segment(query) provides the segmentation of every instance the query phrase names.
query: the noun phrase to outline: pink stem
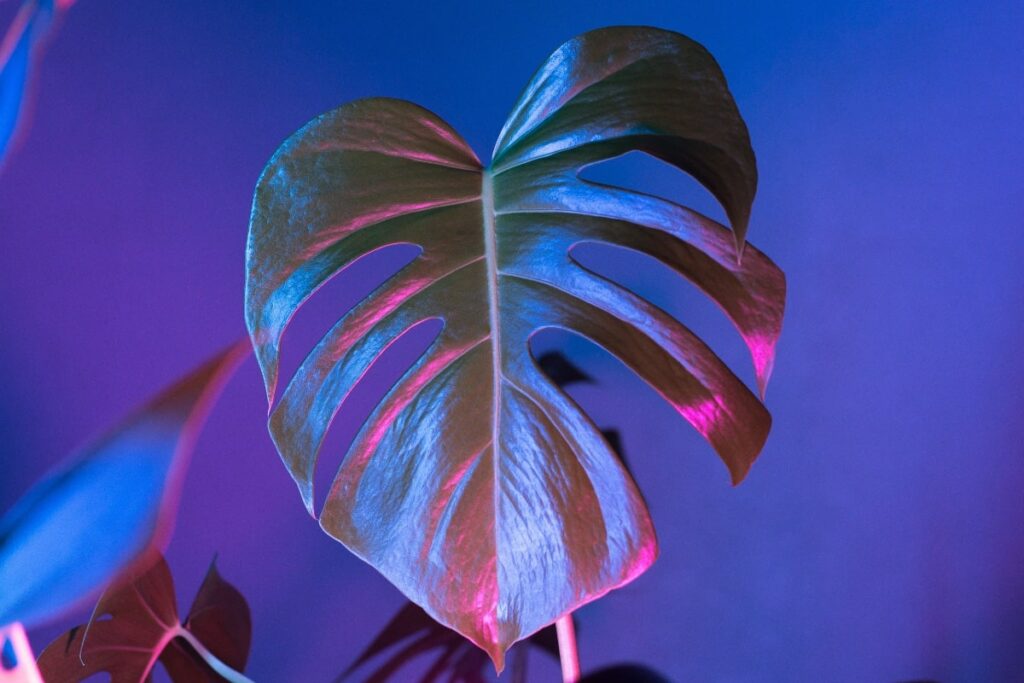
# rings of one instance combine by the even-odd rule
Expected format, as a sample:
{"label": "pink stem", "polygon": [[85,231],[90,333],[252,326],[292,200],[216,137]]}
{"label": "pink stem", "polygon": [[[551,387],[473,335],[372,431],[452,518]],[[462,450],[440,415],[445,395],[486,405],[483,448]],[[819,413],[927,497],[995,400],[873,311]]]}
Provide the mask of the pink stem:
{"label": "pink stem", "polygon": [[580,668],[575,631],[572,613],[561,616],[555,623],[562,671],[563,683],[577,683],[580,679]]}
{"label": "pink stem", "polygon": [[[0,648],[5,649],[4,656],[5,661],[0,669],[0,680],[9,683],[44,683],[37,666],[26,634],[20,622],[7,625],[0,624]],[[5,671],[9,665],[14,668]]]}

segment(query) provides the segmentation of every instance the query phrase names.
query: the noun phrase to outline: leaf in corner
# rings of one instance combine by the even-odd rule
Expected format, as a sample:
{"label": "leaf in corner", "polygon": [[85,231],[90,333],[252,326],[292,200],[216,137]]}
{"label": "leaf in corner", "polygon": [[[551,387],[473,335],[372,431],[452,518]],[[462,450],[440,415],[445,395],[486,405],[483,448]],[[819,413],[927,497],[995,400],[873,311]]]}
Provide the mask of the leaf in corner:
{"label": "leaf in corner", "polygon": [[192,372],[95,443],[37,483],[0,519],[0,625],[21,621],[29,626],[45,621],[86,600],[134,564],[145,564],[149,552],[160,549],[169,537],[191,451],[205,417],[230,374],[248,353],[246,342],[236,344]]}
{"label": "leaf in corner", "polygon": [[162,663],[175,683],[215,683],[223,680],[185,639],[195,638],[222,663],[239,672],[244,669],[249,653],[251,634],[250,610],[242,594],[219,575],[212,563],[184,623],[179,621],[172,577],[165,561],[161,557],[148,571],[109,589],[97,605],[94,619],[89,625],[76,627],[47,646],[39,658],[39,667],[46,681],[54,683],[78,682],[100,672],[110,673],[112,683],[139,683],[148,680],[158,660]]}
{"label": "leaf in corner", "polygon": [[23,122],[26,96],[31,80],[33,62],[38,56],[42,43],[50,35],[60,13],[72,4],[74,0],[26,0],[14,17],[0,43],[0,169]]}
{"label": "leaf in corner", "polygon": [[[319,450],[332,420],[366,370],[394,340],[426,319],[445,322],[436,340],[382,399],[346,454],[318,515],[322,528],[379,571],[431,615],[487,650],[499,671],[510,645],[645,572],[658,554],[653,526],[640,490],[588,416],[538,368],[528,341],[539,330],[556,327],[579,334],[614,355],[662,395],[718,451],[735,484],[744,478],[765,442],[772,419],[762,401],[782,323],[786,281],[777,266],[745,240],[758,174],[748,132],[719,67],[705,48],[678,33],[647,27],[613,27],[588,32],[559,47],[536,72],[504,125],[488,167],[441,118],[410,102],[383,98],[354,101],[314,119],[285,142],[266,165],[254,195],[247,251],[246,320],[272,405],[277,391],[281,337],[294,314],[323,283],[362,256],[394,244],[417,244],[421,254],[343,316],[311,351],[273,408],[268,428],[309,512],[316,514],[313,481]],[[645,298],[577,263],[568,252],[579,242],[604,243],[648,254],[695,284],[729,316],[751,353],[757,386],[753,392],[696,334]],[[645,152],[697,178],[723,205],[732,230],[693,210],[651,195],[583,180],[582,168],[633,151]]]}

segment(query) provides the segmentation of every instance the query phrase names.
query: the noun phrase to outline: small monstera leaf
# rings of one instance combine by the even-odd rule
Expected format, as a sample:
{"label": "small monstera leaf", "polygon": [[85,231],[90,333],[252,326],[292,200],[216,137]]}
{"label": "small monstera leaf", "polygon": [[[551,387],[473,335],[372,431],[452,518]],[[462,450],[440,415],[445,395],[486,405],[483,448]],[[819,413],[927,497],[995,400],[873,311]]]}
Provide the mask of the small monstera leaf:
{"label": "small monstera leaf", "polygon": [[0,625],[19,621],[31,626],[56,616],[98,592],[120,572],[148,559],[146,554],[163,545],[169,537],[183,479],[193,445],[203,421],[231,372],[249,351],[245,341],[230,348],[186,376],[93,445],[33,486],[0,520]]}
{"label": "small monstera leaf", "polygon": [[248,658],[251,638],[251,620],[248,604],[240,592],[220,576],[212,563],[184,623],[179,620],[172,577],[165,561],[160,557],[146,572],[109,589],[97,605],[94,617],[110,616],[72,629],[52,642],[42,653],[38,663],[45,680],[52,683],[68,683],[80,681],[100,672],[109,673],[112,683],[141,683],[149,680],[158,660],[162,663],[174,682],[191,683],[248,680],[240,674]]}
{"label": "small monstera leaf", "polygon": [[[499,670],[510,645],[645,571],[657,554],[650,516],[636,485],[589,418],[540,371],[529,349],[530,336],[549,326],[575,331],[612,353],[661,394],[713,445],[737,482],[743,478],[766,438],[771,418],[762,403],[704,343],[678,321],[636,294],[578,264],[568,252],[583,241],[613,244],[653,256],[704,290],[732,319],[751,351],[760,390],[768,380],[783,311],[784,277],[773,263],[753,247],[742,249],[757,178],[747,131],[716,62],[704,48],[679,34],[651,28],[615,27],[586,33],[561,46],[534,75],[500,134],[491,165],[485,168],[452,127],[417,105],[395,99],[361,99],[320,116],[289,138],[269,161],[256,187],[247,248],[246,320],[272,403],[276,392],[281,337],[292,315],[319,286],[358,257],[393,244],[418,244],[421,254],[349,312],[324,336],[294,375],[270,416],[270,432],[309,510],[314,511],[313,472],[322,440],[334,415],[368,367],[397,337],[424,320],[444,321],[438,338],[383,398],[356,438],[336,475],[319,516],[321,527],[381,572],[432,617],[460,632],[490,654]],[[582,180],[583,167],[638,149],[692,174],[723,204],[733,229],[664,199]]]}

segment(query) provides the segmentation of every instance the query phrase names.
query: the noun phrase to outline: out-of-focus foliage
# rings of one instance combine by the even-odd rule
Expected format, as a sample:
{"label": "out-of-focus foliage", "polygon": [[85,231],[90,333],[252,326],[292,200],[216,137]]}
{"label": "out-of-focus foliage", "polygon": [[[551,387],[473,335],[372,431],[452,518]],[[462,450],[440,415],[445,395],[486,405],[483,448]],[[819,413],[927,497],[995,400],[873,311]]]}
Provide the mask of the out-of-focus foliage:
{"label": "out-of-focus foliage", "polygon": [[[450,683],[485,683],[488,658],[484,652],[456,632],[438,623],[419,607],[410,601],[389,621],[373,641],[345,671],[337,681],[352,680],[357,673],[373,660],[377,660],[376,667],[358,679],[364,683],[384,683],[390,681],[410,680],[410,675],[405,669],[412,661],[429,653],[433,653],[427,670],[417,679],[417,683],[434,683],[441,680]],[[532,645],[555,659],[559,658],[557,640],[554,627],[550,626],[533,635],[510,653],[510,680],[514,683],[523,683],[527,680],[526,657],[526,645]]]}
{"label": "out-of-focus foliage", "polygon": [[24,112],[27,93],[30,83],[32,65],[41,45],[50,33],[59,13],[71,5],[74,0],[27,0],[19,10],[0,43],[0,168],[14,139]]}
{"label": "out-of-focus foliage", "polygon": [[[392,618],[370,644],[335,682],[357,680],[363,683],[384,683],[414,680],[418,683],[487,683],[487,656],[458,633],[439,624],[420,608],[410,601]],[[554,626],[548,626],[510,650],[508,679],[513,683],[526,683],[529,679],[527,665],[527,648],[531,646],[557,660],[559,656],[557,637]],[[638,664],[625,664],[604,668],[584,676],[580,683],[669,683],[668,679],[652,669]],[[413,677],[407,668],[415,661],[428,664],[421,676]]]}
{"label": "out-of-focus foliage", "polygon": [[151,551],[162,548],[170,534],[184,476],[195,440],[206,416],[231,372],[248,353],[246,342],[232,346],[179,381],[95,443],[34,485],[0,520],[0,625],[21,621],[28,626],[50,619],[93,595],[133,563],[145,564]]}
{"label": "out-of-focus foliage", "polygon": [[110,673],[111,683],[141,683],[148,680],[159,660],[175,683],[210,683],[247,680],[238,673],[244,669],[249,653],[251,637],[251,620],[248,604],[240,592],[220,576],[215,565],[211,564],[184,622],[179,621],[172,576],[163,558],[159,558],[147,571],[109,588],[101,599],[89,624],[73,628],[50,644],[39,657],[39,667],[47,683],[74,683],[101,672]]}
{"label": "out-of-focus foliage", "polygon": [[[642,573],[658,554],[651,520],[635,483],[593,423],[538,367],[529,350],[530,336],[549,326],[575,331],[618,357],[656,390],[712,444],[739,483],[766,440],[771,418],[760,399],[693,332],[645,299],[578,264],[569,252],[579,242],[607,243],[649,254],[698,286],[729,315],[749,348],[762,395],[770,374],[783,311],[786,282],[778,267],[744,240],[758,175],[747,131],[719,68],[705,48],[679,34],[651,28],[617,27],[588,32],[557,49],[530,81],[499,136],[492,163],[487,168],[454,130],[434,114],[400,99],[367,99],[345,105],[310,122],[282,145],[265,168],[255,192],[247,253],[246,319],[271,403],[276,393],[280,341],[289,320],[322,283],[365,254],[400,243],[420,246],[421,254],[362,301],[324,336],[296,373],[271,414],[270,431],[310,513],[315,514],[313,476],[320,447],[334,415],[364,373],[395,339],[427,319],[445,322],[437,339],[387,394],[363,427],[337,473],[319,516],[321,527],[377,569],[431,615],[488,651],[500,671],[505,651],[516,641]],[[668,200],[580,179],[582,168],[632,151],[644,151],[694,176],[721,202],[733,229]]]}

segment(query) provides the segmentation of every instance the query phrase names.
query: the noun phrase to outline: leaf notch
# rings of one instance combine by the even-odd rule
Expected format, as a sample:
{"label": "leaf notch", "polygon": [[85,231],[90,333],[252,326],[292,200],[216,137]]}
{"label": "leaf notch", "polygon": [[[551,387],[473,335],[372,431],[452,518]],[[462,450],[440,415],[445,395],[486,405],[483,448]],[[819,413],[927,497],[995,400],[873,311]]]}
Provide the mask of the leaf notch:
{"label": "leaf notch", "polygon": [[[568,252],[582,241],[604,242],[653,256],[704,291],[731,319],[751,352],[761,398],[770,375],[784,307],[785,280],[778,267],[744,240],[758,177],[749,135],[718,65],[701,45],[677,33],[646,27],[614,27],[585,33],[557,49],[532,78],[501,132],[488,169],[449,125],[422,107],[386,97],[356,101],[320,116],[288,139],[271,158],[255,190],[247,251],[246,320],[271,402],[270,433],[308,508],[314,516],[313,473],[327,428],[367,369],[395,339],[426,319],[442,319],[441,334],[384,397],[357,436],[338,470],[318,519],[323,529],[377,569],[435,618],[486,649],[500,671],[506,648],[563,615],[640,575],[658,554],[654,530],[638,487],[592,421],[540,370],[528,347],[532,335],[554,326],[580,334],[620,359],[665,398],[717,451],[738,484],[763,447],[772,420],[761,400],[686,326],[638,295],[574,262]],[[274,407],[281,336],[295,312],[322,284],[366,252],[399,243],[417,244],[423,252],[342,317],[307,356]],[[583,167],[633,151],[644,151],[694,176],[722,203],[733,229],[666,199],[580,179]]]}

